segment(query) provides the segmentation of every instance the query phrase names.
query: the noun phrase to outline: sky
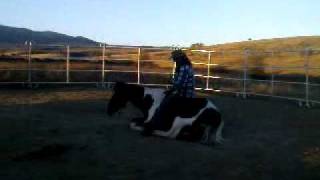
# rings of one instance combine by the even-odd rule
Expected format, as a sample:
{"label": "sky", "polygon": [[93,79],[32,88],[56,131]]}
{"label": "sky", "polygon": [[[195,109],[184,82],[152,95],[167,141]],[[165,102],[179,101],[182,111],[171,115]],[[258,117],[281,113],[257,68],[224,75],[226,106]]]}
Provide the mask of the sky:
{"label": "sky", "polygon": [[241,41],[252,39],[263,39],[284,37],[299,36],[320,35],[320,0],[212,0],[54,0],[0,0],[0,24],[11,26],[28,28],[38,31],[50,30],[74,36],[83,36],[101,42],[112,44],[135,45],[152,45],[157,46],[170,45],[188,46],[194,43],[202,43],[209,45]]}

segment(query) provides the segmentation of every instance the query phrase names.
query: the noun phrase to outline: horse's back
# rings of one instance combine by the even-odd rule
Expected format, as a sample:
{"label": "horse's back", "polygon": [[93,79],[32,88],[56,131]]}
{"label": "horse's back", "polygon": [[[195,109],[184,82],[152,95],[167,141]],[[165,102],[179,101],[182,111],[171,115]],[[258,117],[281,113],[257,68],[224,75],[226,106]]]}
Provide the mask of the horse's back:
{"label": "horse's back", "polygon": [[189,98],[173,97],[168,104],[169,107],[167,107],[168,111],[171,111],[178,116],[183,117],[191,117],[197,114],[201,109],[206,108],[206,107],[208,104],[208,100],[205,98]]}

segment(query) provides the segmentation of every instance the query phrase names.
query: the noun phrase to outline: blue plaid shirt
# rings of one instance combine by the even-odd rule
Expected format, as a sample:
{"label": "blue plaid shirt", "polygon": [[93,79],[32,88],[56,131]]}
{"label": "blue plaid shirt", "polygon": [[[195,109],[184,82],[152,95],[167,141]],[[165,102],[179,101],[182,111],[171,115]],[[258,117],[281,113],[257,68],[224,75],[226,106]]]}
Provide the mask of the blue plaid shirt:
{"label": "blue plaid shirt", "polygon": [[173,86],[177,91],[177,95],[181,97],[185,97],[190,98],[194,97],[194,87],[195,83],[194,74],[192,67],[189,65],[183,65],[177,69],[176,70],[173,81]]}

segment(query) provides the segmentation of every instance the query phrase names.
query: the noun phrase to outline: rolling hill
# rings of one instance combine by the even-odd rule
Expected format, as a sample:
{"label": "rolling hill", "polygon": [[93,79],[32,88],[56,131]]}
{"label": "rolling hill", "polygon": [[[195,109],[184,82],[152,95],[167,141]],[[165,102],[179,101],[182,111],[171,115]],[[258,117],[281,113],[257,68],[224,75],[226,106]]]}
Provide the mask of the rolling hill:
{"label": "rolling hill", "polygon": [[49,31],[42,31],[44,32],[37,31],[33,31],[29,29],[12,27],[0,25],[0,45],[4,46],[7,45],[11,45],[22,44],[26,42],[24,41],[32,41],[33,43],[40,44],[59,44],[80,45],[95,45],[98,43],[94,41],[84,37],[79,36],[75,37],[55,32]]}
{"label": "rolling hill", "polygon": [[238,42],[229,43],[206,46],[204,46],[200,47],[203,49],[214,49],[218,51],[225,50],[225,51],[236,50],[250,49],[259,50],[286,50],[284,49],[296,50],[306,48],[316,49],[320,49],[320,36],[299,36],[295,37],[277,38],[270,39],[254,40]]}

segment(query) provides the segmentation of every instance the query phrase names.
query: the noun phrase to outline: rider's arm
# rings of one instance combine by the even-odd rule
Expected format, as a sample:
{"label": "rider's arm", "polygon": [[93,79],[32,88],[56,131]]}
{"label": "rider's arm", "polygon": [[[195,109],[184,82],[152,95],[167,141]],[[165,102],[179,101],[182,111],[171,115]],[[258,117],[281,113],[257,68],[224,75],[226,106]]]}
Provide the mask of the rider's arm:
{"label": "rider's arm", "polygon": [[177,89],[176,90],[181,88],[185,80],[187,70],[188,66],[181,66],[178,71],[178,75],[176,76],[175,76],[173,84],[173,89]]}

